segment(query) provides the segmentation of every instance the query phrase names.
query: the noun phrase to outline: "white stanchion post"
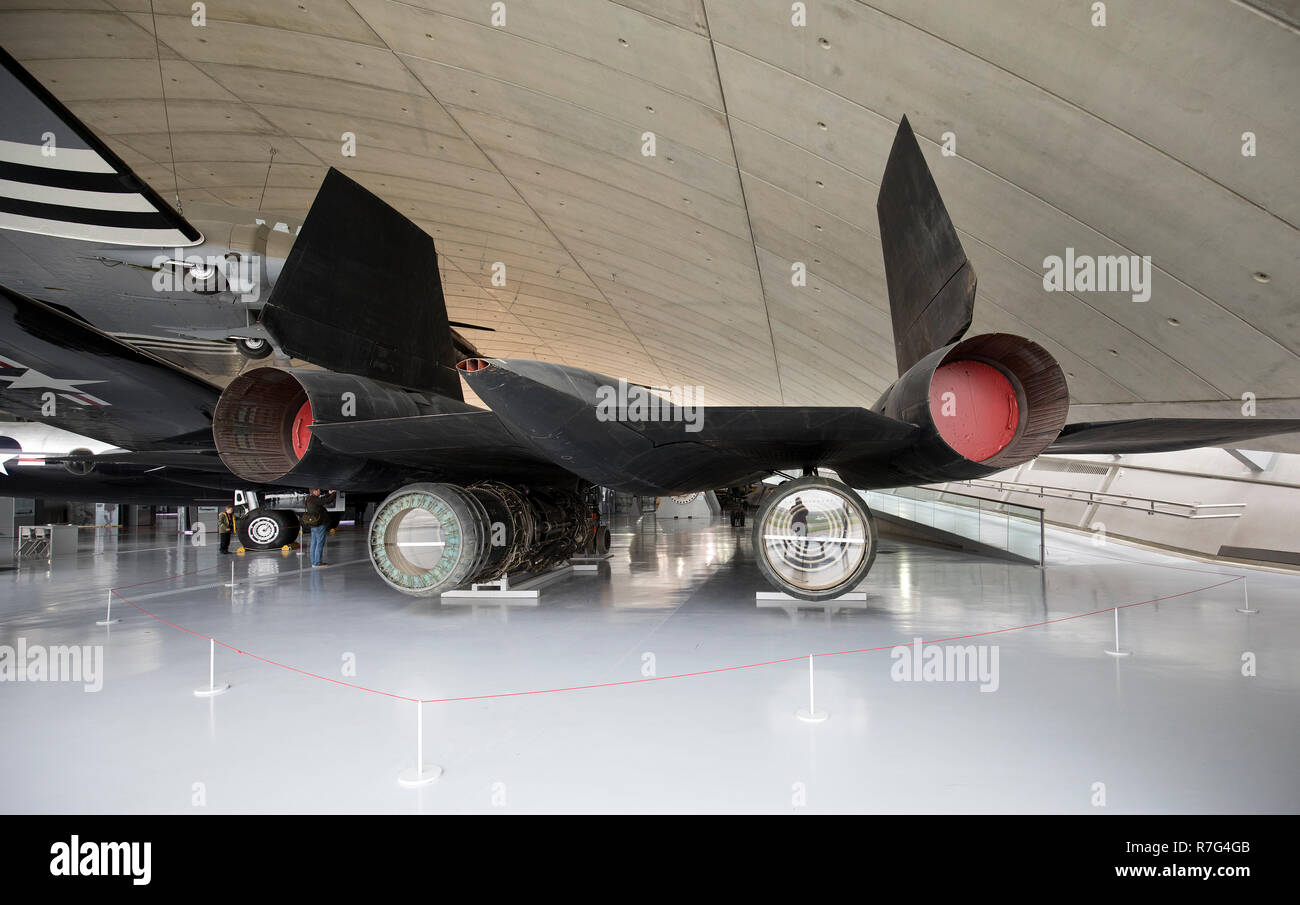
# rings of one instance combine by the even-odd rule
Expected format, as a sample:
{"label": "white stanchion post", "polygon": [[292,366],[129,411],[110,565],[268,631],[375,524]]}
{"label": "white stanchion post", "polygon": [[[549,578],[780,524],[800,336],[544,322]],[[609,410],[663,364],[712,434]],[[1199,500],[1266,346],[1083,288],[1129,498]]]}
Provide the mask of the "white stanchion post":
{"label": "white stanchion post", "polygon": [[110,590],[108,596],[108,601],[106,615],[104,620],[97,621],[95,625],[106,626],[120,622],[122,619],[115,619],[111,617],[111,608],[113,596],[112,590]]}
{"label": "white stanchion post", "polygon": [[1242,614],[1251,615],[1257,614],[1261,611],[1250,606],[1248,596],[1248,587],[1245,579],[1243,577],[1243,606],[1236,608],[1237,612]]}
{"label": "white stanchion post", "polygon": [[1114,610],[1114,623],[1115,643],[1113,649],[1107,649],[1105,652],[1109,655],[1117,657],[1124,657],[1132,654],[1132,650],[1123,649],[1120,645],[1118,611],[1118,606]]}
{"label": "white stanchion post", "polygon": [[809,706],[805,709],[801,708],[795,714],[801,721],[816,723],[824,722],[830,714],[826,711],[816,709],[815,704],[813,655],[811,653],[808,658],[809,676]]}
{"label": "white stanchion post", "polygon": [[416,757],[415,762],[416,766],[402,770],[398,778],[399,785],[410,787],[415,787],[427,784],[439,778],[442,774],[442,768],[436,765],[424,765],[423,757],[422,701],[417,701]]}
{"label": "white stanchion post", "polygon": [[210,637],[210,667],[209,686],[195,690],[194,695],[201,697],[211,697],[222,694],[229,690],[231,686],[227,683],[223,683],[220,687],[215,685],[215,640]]}
{"label": "white stanchion post", "polygon": [[231,566],[231,578],[229,583],[225,584],[225,587],[232,588],[236,587],[237,583],[235,579],[235,563],[232,559]]}

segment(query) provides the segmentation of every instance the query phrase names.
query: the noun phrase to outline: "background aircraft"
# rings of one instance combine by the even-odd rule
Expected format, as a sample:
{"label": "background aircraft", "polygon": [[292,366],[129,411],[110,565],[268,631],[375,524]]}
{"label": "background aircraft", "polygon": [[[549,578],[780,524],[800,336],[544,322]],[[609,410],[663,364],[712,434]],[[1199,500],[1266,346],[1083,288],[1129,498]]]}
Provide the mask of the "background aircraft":
{"label": "background aircraft", "polygon": [[[0,284],[65,311],[130,344],[221,382],[237,373],[244,361],[268,358],[274,351],[258,319],[302,222],[283,216],[212,204],[191,204],[183,217],[128,168],[115,153],[5,51],[0,48]],[[457,323],[467,329],[491,329]]]}

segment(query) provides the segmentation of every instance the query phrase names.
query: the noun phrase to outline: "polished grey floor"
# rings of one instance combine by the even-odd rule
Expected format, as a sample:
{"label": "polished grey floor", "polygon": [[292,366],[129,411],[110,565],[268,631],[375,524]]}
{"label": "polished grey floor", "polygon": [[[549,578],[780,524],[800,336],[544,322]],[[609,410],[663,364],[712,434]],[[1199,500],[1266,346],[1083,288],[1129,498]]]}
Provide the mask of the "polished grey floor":
{"label": "polished grey floor", "polygon": [[[535,605],[443,605],[390,593],[370,571],[359,531],[342,530],[331,541],[329,569],[302,570],[297,555],[218,556],[216,549],[149,536],[85,547],[77,556],[0,573],[0,645],[103,645],[106,679],[97,693],[70,682],[0,682],[6,743],[0,751],[0,811],[17,812],[1295,812],[1300,809],[1299,577],[1215,566],[1050,531],[1045,570],[887,540],[866,583],[866,607],[834,613],[757,607],[753,592],[766,589],[753,563],[748,536],[723,524],[646,519],[617,526],[613,555],[597,574],[575,575],[547,587]],[[902,663],[889,648],[920,638],[997,657],[996,691],[972,681],[896,681]],[[398,786],[397,775],[415,762],[416,704],[403,698],[443,701],[423,704],[424,760],[445,769],[440,780],[415,790]],[[216,676],[232,690],[209,700],[192,694],[209,679],[207,635],[218,639]],[[830,712],[825,723],[806,724],[809,653],[816,657],[816,707]],[[141,609],[114,602],[114,626],[98,627],[111,586]],[[1133,655],[1114,658],[1114,607],[1158,599],[1120,610],[1121,645]],[[1239,614],[1245,583],[1257,615]]]}

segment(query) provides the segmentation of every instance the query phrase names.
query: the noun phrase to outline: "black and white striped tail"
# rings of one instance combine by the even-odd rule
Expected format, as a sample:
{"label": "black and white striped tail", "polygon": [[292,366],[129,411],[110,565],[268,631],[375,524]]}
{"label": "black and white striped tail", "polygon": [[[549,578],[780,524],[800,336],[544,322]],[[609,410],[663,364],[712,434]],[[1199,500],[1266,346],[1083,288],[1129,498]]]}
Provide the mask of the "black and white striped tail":
{"label": "black and white striped tail", "polygon": [[118,245],[176,247],[201,243],[202,235],[127,167],[123,161],[4,50],[0,51],[0,228]]}

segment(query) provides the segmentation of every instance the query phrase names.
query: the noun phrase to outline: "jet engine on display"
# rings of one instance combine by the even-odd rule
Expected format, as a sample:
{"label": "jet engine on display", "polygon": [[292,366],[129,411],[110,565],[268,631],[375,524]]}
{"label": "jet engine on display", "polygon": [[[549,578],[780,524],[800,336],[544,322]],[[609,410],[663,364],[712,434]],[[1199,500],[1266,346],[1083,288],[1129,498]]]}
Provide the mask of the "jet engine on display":
{"label": "jet engine on display", "polygon": [[368,535],[369,556],[377,572],[390,587],[415,596],[431,596],[463,584],[491,582],[511,573],[544,571],[585,550],[591,532],[587,501],[582,493],[557,490],[533,490],[489,482],[462,488],[451,484],[420,483],[404,486],[378,505]]}

